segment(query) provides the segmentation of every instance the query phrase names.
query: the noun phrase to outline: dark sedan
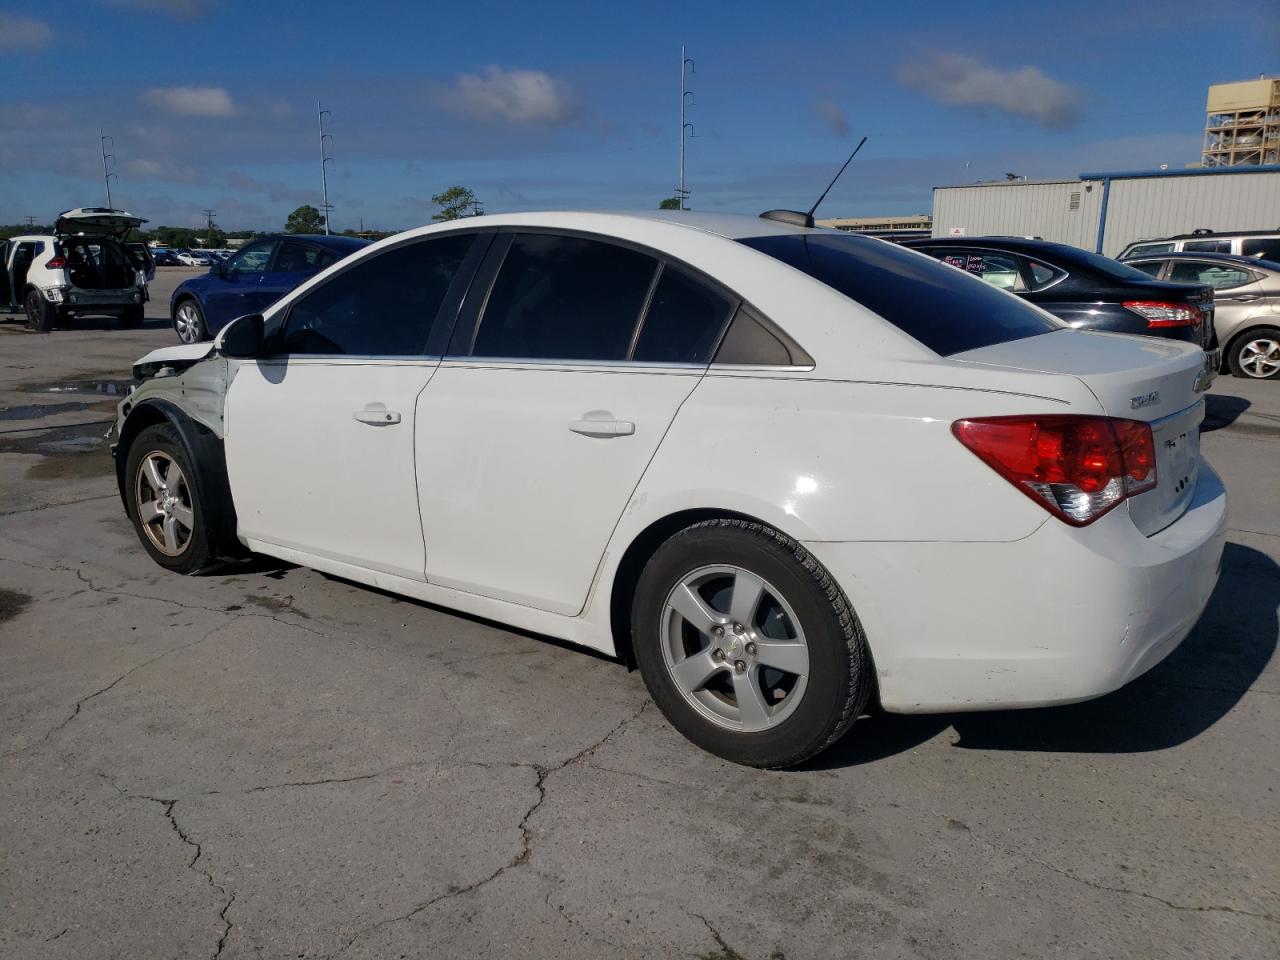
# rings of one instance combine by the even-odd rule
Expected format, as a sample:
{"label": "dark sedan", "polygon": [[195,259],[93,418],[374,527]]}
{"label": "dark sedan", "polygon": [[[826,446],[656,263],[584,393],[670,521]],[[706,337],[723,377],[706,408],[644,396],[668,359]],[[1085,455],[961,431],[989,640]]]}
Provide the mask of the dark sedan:
{"label": "dark sedan", "polygon": [[1217,347],[1213,321],[1214,300],[1212,286],[1164,282],[1123,263],[1069,245],[1032,239],[997,237],[948,237],[907,241],[903,245],[928,254],[959,269],[965,270],[1042,308],[1078,328],[1151,335],[1198,342],[1207,352]]}
{"label": "dark sedan", "polygon": [[172,294],[170,312],[175,331],[182,342],[193,343],[210,338],[223,326],[240,316],[263,312],[272,304],[317,273],[367,245],[370,241],[351,237],[315,235],[283,235],[255,239],[225,261],[213,264],[208,273],[184,281]]}

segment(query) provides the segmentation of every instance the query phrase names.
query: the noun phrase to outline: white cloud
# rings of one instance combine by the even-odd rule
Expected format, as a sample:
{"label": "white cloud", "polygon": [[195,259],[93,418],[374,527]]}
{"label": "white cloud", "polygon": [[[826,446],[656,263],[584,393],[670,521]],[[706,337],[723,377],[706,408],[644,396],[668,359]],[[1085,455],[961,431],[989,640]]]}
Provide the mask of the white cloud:
{"label": "white cloud", "polygon": [[833,133],[842,137],[848,136],[851,131],[851,127],[844,112],[839,106],[829,99],[822,99],[815,104],[815,111],[827,124]]}
{"label": "white cloud", "polygon": [[1079,116],[1079,97],[1076,90],[1047,76],[1034,66],[1005,70],[985,64],[975,58],[955,53],[933,53],[902,64],[897,69],[897,77],[902,83],[945,104],[967,107],[989,108],[1051,128],[1071,127]]}
{"label": "white cloud", "polygon": [[570,120],[576,111],[576,104],[570,89],[543,71],[513,69],[509,70],[496,66],[488,66],[481,75],[463,74],[456,77],[454,83],[440,93],[437,98],[442,106],[456,113],[483,120],[505,120],[517,123],[557,125]]}
{"label": "white cloud", "polygon": [[180,115],[213,117],[218,116],[232,116],[237,112],[234,102],[226,89],[218,87],[173,87],[171,88],[150,88],[145,95],[146,101],[152,105]]}
{"label": "white cloud", "polygon": [[50,28],[45,22],[32,18],[0,11],[0,48],[12,49],[16,50],[45,47],[53,35]]}

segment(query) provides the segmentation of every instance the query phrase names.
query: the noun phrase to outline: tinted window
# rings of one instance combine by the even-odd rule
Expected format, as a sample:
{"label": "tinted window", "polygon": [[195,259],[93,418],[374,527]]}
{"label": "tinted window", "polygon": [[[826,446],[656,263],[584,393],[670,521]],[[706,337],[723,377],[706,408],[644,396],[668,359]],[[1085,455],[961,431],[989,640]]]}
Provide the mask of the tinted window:
{"label": "tinted window", "polygon": [[728,316],[732,303],[726,296],[677,269],[667,266],[663,270],[648,309],[633,357],[637,361],[683,363],[698,363],[707,362]]}
{"label": "tinted window", "polygon": [[1171,282],[1209,284],[1216,288],[1223,288],[1237,286],[1251,281],[1253,277],[1248,271],[1226,265],[1198,262],[1174,262],[1168,278]]}
{"label": "tinted window", "polygon": [[942,356],[1062,329],[1062,325],[1018,300],[984,284],[973,283],[958,272],[931,259],[878,240],[851,236],[835,236],[813,233],[752,238],[740,241],[804,272],[863,305]]}
{"label": "tinted window", "polygon": [[1254,239],[1243,239],[1242,244],[1242,253],[1246,256],[1251,256],[1273,261],[1280,261],[1280,238],[1256,238]]}
{"label": "tinted window", "polygon": [[1174,250],[1174,242],[1159,242],[1161,243],[1139,244],[1131,247],[1122,255],[1129,257],[1170,252]]}
{"label": "tinted window", "polygon": [[627,248],[579,238],[552,235],[526,234],[514,237],[489,295],[471,353],[475,356],[544,359],[580,359],[612,361],[625,359],[658,263],[653,258]]}
{"label": "tinted window", "polygon": [[[319,268],[320,248],[297,241],[285,240],[281,242],[272,268],[273,272],[316,272]],[[330,258],[329,263],[334,262]]]}
{"label": "tinted window", "polygon": [[1148,280],[1149,276],[1129,265],[1102,255],[1076,248],[1068,248],[1064,261],[1069,267],[1073,259],[1077,260],[1104,275],[1119,280]]}
{"label": "tinted window", "polygon": [[1058,269],[1034,260],[1028,260],[1027,263],[1032,281],[1030,290],[1037,291],[1043,289],[1064,276],[1064,272]]}
{"label": "tinted window", "polygon": [[1193,252],[1207,252],[1230,253],[1230,241],[1226,240],[1218,240],[1214,241],[1189,241],[1184,243],[1183,247],[1184,251]]}
{"label": "tinted window", "polygon": [[376,255],[331,278],[296,302],[290,309],[276,352],[292,354],[327,354],[377,356],[421,356],[430,330],[452,281],[475,236],[459,235],[413,243]]}
{"label": "tinted window", "polygon": [[1153,277],[1157,277],[1163,265],[1163,261],[1151,261],[1147,262],[1133,263],[1131,265],[1136,269]]}
{"label": "tinted window", "polygon": [[[273,240],[255,242],[247,246],[227,261],[227,272],[233,272],[243,274],[261,273],[265,271],[277,242]],[[188,251],[177,251],[183,253]]]}

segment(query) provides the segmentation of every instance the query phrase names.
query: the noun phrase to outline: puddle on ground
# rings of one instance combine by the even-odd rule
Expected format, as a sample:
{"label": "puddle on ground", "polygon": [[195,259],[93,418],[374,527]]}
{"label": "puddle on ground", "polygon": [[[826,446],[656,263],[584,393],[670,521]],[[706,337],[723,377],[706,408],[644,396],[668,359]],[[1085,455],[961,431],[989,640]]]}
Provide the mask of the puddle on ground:
{"label": "puddle on ground", "polygon": [[28,594],[22,592],[0,587],[0,623],[15,618],[30,602],[32,597]]}
{"label": "puddle on ground", "polygon": [[133,379],[105,379],[94,378],[80,380],[74,379],[25,384],[18,388],[25,392],[63,394],[94,394],[109,397],[123,398],[134,383]]}
{"label": "puddle on ground", "polygon": [[39,419],[67,412],[82,410],[95,406],[92,402],[77,401],[73,402],[42,404],[30,404],[4,408],[0,408],[0,421],[18,421]]}
{"label": "puddle on ground", "polygon": [[99,424],[90,424],[51,429],[34,435],[0,436],[0,453],[35,454],[43,458],[27,469],[26,478],[35,480],[113,477],[114,471],[109,445],[103,426]]}

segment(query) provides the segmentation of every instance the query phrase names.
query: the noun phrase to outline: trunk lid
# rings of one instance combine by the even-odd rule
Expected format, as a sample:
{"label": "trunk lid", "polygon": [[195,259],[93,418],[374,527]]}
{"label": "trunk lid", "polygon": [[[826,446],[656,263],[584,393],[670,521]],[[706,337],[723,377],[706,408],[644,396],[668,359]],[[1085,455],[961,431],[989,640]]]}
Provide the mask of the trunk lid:
{"label": "trunk lid", "polygon": [[1192,343],[1147,337],[1065,330],[952,355],[954,361],[1075,377],[1093,393],[1108,416],[1150,423],[1156,451],[1157,486],[1126,501],[1134,524],[1146,535],[1152,535],[1177,520],[1189,504],[1195,488],[1200,460],[1199,431],[1204,412],[1204,352]]}
{"label": "trunk lid", "polygon": [[55,233],[59,235],[76,235],[109,236],[121,241],[134,229],[148,221],[122,210],[107,208],[90,207],[68,210],[59,215],[55,224]]}

